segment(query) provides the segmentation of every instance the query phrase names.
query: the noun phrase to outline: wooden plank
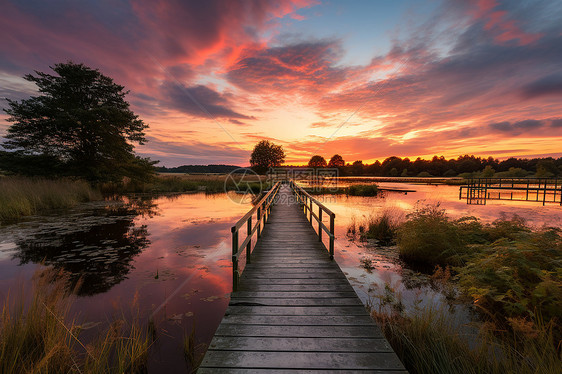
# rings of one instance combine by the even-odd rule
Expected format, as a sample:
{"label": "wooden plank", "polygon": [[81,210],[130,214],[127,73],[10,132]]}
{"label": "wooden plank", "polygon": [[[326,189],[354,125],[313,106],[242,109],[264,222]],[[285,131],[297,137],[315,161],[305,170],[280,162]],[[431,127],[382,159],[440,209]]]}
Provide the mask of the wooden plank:
{"label": "wooden plank", "polygon": [[328,299],[324,298],[318,299],[297,299],[285,298],[287,299],[279,298],[241,298],[231,297],[231,305],[252,305],[275,306],[331,306],[335,305],[342,306],[351,306],[358,305],[363,306],[362,302],[356,297],[344,298]]}
{"label": "wooden plank", "polygon": [[370,352],[374,353],[379,352],[393,352],[389,344],[385,339],[369,338],[328,338],[320,339],[309,337],[293,337],[289,338],[285,337],[235,337],[215,336],[209,345],[209,349],[217,350],[252,351],[280,351],[293,352],[297,351],[304,352]]}
{"label": "wooden plank", "polygon": [[348,284],[340,283],[342,284],[263,284],[257,283],[245,284],[250,282],[246,282],[238,288],[241,291],[293,291],[301,292],[310,291],[353,291],[354,289]]}
{"label": "wooden plank", "polygon": [[224,316],[223,323],[245,325],[280,325],[303,326],[334,326],[339,325],[362,326],[372,326],[373,321],[371,317],[367,315],[359,316],[355,315],[319,316],[300,315],[298,316],[273,316],[232,314]]}
{"label": "wooden plank", "polygon": [[381,370],[386,369],[403,370],[403,366],[394,353],[379,353],[375,355],[371,353],[333,352],[326,353],[322,352],[273,352],[251,351],[221,351],[209,350],[201,366],[211,368],[223,367],[224,368],[234,367],[253,368],[272,368],[325,369],[349,369],[353,370],[362,369],[376,369]]}
{"label": "wooden plank", "polygon": [[308,299],[329,298],[356,298],[356,292],[352,290],[350,291],[239,291],[231,294],[231,298],[280,298],[278,299],[287,298],[293,298],[297,299],[304,298]]}
{"label": "wooden plank", "polygon": [[[197,371],[198,374],[265,374],[269,373],[282,374],[333,374],[335,373],[342,374],[342,370],[335,370],[323,369],[319,370],[309,369],[280,369],[276,368],[272,369],[264,368],[257,369],[241,368],[199,368]],[[349,374],[362,374],[366,373],[373,374],[408,374],[408,372],[404,370],[375,370],[371,369],[361,370],[360,369],[354,370],[349,370],[345,369],[344,373]]]}
{"label": "wooden plank", "polygon": [[226,314],[243,314],[260,315],[289,316],[293,315],[314,316],[345,315],[368,315],[364,305],[348,306],[333,306],[329,307],[301,306],[297,307],[291,306],[270,306],[248,305],[234,305],[230,304],[226,310]]}
{"label": "wooden plank", "polygon": [[235,324],[221,323],[214,336],[241,336],[264,337],[298,337],[321,338],[349,338],[353,337],[370,338],[382,338],[382,334],[379,328],[373,324],[369,326],[295,326],[287,325],[283,326],[271,325],[239,325]]}

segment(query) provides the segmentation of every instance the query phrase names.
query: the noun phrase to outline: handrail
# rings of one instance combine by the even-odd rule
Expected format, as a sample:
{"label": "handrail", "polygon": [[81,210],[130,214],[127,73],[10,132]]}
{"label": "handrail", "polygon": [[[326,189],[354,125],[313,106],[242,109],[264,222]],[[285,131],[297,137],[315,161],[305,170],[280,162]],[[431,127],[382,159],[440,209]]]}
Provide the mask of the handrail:
{"label": "handrail", "polygon": [[[241,252],[246,248],[246,262],[247,264],[251,263],[251,250],[252,252],[251,240],[256,230],[258,239],[261,235],[262,220],[264,226],[267,221],[271,212],[271,207],[279,189],[281,182],[277,182],[263,198],[251,209],[231,227],[232,237],[232,251],[233,285],[233,291],[237,291],[240,275],[238,267],[238,260]],[[247,227],[246,237],[240,246],[238,242],[239,234],[239,229],[244,226],[245,223]],[[252,218],[255,212],[257,212],[256,219],[256,225],[252,227]]]}
{"label": "handrail", "polygon": [[[333,212],[298,185],[292,179],[289,180],[289,184],[297,197],[298,202],[303,205],[304,213],[306,215],[312,226],[312,217],[318,222],[318,233],[319,241],[322,242],[322,231],[325,231],[329,238],[329,248],[330,260],[334,258],[335,223],[335,213]],[[330,227],[328,228],[322,221],[323,212],[327,214],[330,218]],[[318,205],[318,215],[313,210],[313,204]]]}

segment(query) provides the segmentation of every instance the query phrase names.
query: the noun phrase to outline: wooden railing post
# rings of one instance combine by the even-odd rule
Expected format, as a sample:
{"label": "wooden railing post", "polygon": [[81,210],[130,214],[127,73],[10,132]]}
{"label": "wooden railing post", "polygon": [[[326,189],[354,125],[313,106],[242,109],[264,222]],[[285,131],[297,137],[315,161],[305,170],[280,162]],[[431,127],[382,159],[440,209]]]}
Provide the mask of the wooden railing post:
{"label": "wooden railing post", "polygon": [[312,226],[312,208],[313,210],[312,206],[313,202],[311,198],[308,200],[310,200],[309,209],[309,214],[310,216],[309,220]]}
{"label": "wooden railing post", "polygon": [[321,207],[319,205],[319,216],[318,214],[319,219],[318,226],[318,230],[319,242],[322,242],[322,230],[323,232],[322,225],[322,212],[323,212]]}
{"label": "wooden railing post", "polygon": [[257,237],[260,238],[261,236],[261,219],[262,221],[261,212],[261,207],[258,207],[257,212]]}
{"label": "wooden railing post", "polygon": [[[250,239],[247,244],[246,247],[246,263],[249,264],[251,263],[251,239]],[[247,236],[251,236],[252,234],[252,217],[249,217],[247,223]]]}
{"label": "wooden railing post", "polygon": [[330,238],[329,247],[330,259],[333,260],[334,256],[334,249],[335,229],[335,215],[331,213],[330,218],[330,231],[331,235]]}
{"label": "wooden railing post", "polygon": [[238,231],[236,227],[232,227],[232,255],[233,277],[233,291],[237,291],[238,287],[239,274],[238,265]]}

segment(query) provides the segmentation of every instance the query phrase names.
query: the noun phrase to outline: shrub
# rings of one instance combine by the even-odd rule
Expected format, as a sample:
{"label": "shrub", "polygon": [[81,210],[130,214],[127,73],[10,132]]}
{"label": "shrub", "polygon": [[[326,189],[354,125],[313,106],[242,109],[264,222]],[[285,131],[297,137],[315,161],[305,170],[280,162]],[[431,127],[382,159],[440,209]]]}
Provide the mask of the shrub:
{"label": "shrub", "polygon": [[547,323],[559,315],[562,305],[562,281],[560,271],[562,267],[562,239],[559,229],[544,229],[535,233],[528,232],[523,236],[519,236],[518,240],[511,240],[507,237],[500,239],[489,245],[482,246],[475,257],[465,266],[457,269],[460,284],[462,288],[487,315],[501,322],[506,322],[508,318],[535,318],[540,315]]}
{"label": "shrub", "polygon": [[354,196],[376,196],[378,193],[378,186],[375,184],[367,184],[363,185],[357,184],[356,185],[352,185],[347,188],[347,195]]}
{"label": "shrub", "polygon": [[461,256],[466,250],[466,246],[461,236],[461,232],[455,224],[450,221],[445,212],[445,210],[440,208],[439,204],[431,205],[422,205],[418,204],[414,212],[408,215],[408,220],[398,229],[397,234],[400,255],[404,260],[421,263],[438,264],[451,264],[458,265],[462,261]]}

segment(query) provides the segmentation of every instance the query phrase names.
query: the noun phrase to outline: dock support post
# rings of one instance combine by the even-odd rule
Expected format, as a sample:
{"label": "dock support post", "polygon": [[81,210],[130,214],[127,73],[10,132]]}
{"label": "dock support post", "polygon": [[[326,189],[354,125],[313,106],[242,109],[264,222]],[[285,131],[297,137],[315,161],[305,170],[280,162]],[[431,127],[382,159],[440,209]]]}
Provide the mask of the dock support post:
{"label": "dock support post", "polygon": [[330,233],[331,233],[329,245],[330,259],[333,260],[334,256],[334,249],[335,231],[335,227],[334,229],[335,223],[335,216],[336,215],[332,214],[330,216]]}
{"label": "dock support post", "polygon": [[318,218],[319,216],[318,228],[318,232],[319,242],[322,242],[322,210],[320,206],[319,208],[319,213]]}
{"label": "dock support post", "polygon": [[233,291],[237,291],[238,287],[239,276],[238,263],[238,258],[237,254],[238,250],[238,231],[235,226],[232,229],[232,255],[233,277]]}
{"label": "dock support post", "polygon": [[[251,242],[251,237],[246,246],[246,263],[249,264],[251,263],[251,247],[252,243]],[[251,236],[252,234],[252,217],[249,217],[247,223],[247,236]]]}
{"label": "dock support post", "polygon": [[258,207],[257,212],[257,237],[260,238],[261,236],[261,223],[262,219],[261,214],[261,207]]}

